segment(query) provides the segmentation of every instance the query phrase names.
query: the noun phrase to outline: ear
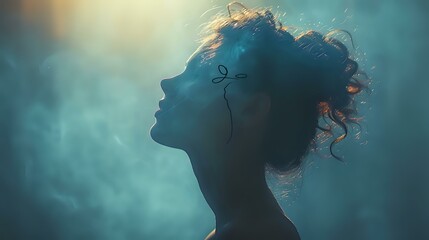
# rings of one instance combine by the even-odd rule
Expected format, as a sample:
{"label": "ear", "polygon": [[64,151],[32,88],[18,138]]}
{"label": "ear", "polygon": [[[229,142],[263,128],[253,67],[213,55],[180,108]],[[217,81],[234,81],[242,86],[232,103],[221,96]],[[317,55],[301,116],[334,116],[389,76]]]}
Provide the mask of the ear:
{"label": "ear", "polygon": [[241,117],[243,126],[251,127],[257,125],[266,120],[268,116],[271,109],[271,98],[266,92],[260,92],[262,93],[257,93],[249,97],[242,109],[241,113]]}

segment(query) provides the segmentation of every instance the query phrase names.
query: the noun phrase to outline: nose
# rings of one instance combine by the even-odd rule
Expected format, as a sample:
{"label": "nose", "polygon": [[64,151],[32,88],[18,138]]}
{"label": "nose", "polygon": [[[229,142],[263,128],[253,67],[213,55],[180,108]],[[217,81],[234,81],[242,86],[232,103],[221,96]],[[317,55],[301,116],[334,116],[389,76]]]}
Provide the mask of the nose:
{"label": "nose", "polygon": [[164,93],[170,92],[172,89],[173,78],[168,78],[170,79],[165,79],[161,80],[160,85],[161,85],[161,89],[165,92]]}

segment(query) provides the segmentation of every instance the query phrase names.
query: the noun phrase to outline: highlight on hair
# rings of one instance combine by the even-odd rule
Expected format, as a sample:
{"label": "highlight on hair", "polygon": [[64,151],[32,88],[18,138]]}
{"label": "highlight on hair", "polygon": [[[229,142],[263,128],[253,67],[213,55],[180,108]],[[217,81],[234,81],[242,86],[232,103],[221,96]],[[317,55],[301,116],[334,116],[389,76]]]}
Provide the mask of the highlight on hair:
{"label": "highlight on hair", "polygon": [[[200,42],[204,48],[205,60],[215,57],[220,46],[225,45],[230,45],[229,54],[253,66],[255,83],[248,82],[249,86],[253,86],[252,90],[268,91],[272,98],[272,109],[269,133],[266,147],[268,156],[267,167],[277,172],[288,172],[299,168],[304,158],[311,150],[317,150],[317,141],[323,136],[333,136],[333,126],[339,126],[345,132],[340,136],[335,138],[331,143],[329,149],[332,156],[338,160],[343,160],[333,153],[333,146],[346,138],[348,134],[348,124],[359,124],[360,118],[356,117],[357,113],[355,100],[355,96],[363,90],[370,90],[367,84],[369,77],[359,69],[359,64],[351,57],[346,45],[332,36],[336,33],[342,32],[348,35],[354,48],[354,44],[351,34],[345,30],[335,30],[323,35],[316,31],[312,30],[302,33],[295,37],[288,32],[288,26],[284,26],[268,9],[250,9],[237,2],[233,2],[227,5],[228,15],[218,14],[205,26]],[[323,119],[328,127],[319,126],[319,119]],[[317,129],[322,130],[321,134],[316,135]],[[249,73],[249,80],[253,74]],[[238,6],[238,10],[232,9]]]}

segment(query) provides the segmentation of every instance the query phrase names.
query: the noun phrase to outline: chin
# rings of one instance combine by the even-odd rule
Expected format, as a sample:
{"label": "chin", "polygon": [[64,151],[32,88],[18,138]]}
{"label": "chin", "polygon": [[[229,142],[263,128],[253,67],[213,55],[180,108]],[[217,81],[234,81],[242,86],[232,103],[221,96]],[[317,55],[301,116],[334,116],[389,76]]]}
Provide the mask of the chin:
{"label": "chin", "polygon": [[150,129],[150,135],[153,140],[158,143],[164,145],[163,140],[164,138],[165,140],[165,135],[166,135],[162,130],[159,125],[159,123],[155,122]]}
{"label": "chin", "polygon": [[167,132],[156,122],[151,128],[150,131],[150,135],[153,140],[158,143],[165,146],[173,148],[182,149],[179,145],[178,143],[172,135]]}

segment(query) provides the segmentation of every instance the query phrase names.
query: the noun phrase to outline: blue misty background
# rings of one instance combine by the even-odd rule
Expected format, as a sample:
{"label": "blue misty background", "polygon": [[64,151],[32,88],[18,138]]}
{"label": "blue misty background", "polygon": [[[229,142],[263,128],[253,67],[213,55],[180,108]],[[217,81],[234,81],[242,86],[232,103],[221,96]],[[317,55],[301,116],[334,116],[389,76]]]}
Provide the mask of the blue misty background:
{"label": "blue misty background", "polygon": [[[196,47],[200,25],[220,10],[224,12],[227,1],[158,0],[154,1],[138,0],[1,0],[0,6],[0,239],[10,240],[33,239],[146,239],[150,240],[175,239],[182,240],[201,239],[214,228],[214,217],[202,197],[186,155],[181,151],[160,146],[149,139],[149,129],[155,120],[153,114],[162,95],[159,80],[182,72],[186,60]],[[297,179],[294,185],[277,183],[269,176],[270,183],[287,214],[297,226],[303,240],[362,239],[380,240],[389,239],[429,239],[427,220],[429,213],[428,166],[429,110],[427,106],[429,85],[426,72],[429,35],[427,27],[429,4],[423,0],[384,0],[276,1],[242,1],[250,7],[270,7],[281,16],[284,23],[298,28],[296,34],[303,30],[314,29],[325,33],[331,28],[347,29],[353,34],[357,49],[354,53],[362,67],[372,78],[373,93],[360,98],[359,110],[364,116],[361,133],[355,128],[346,140],[337,145],[335,152],[346,159],[346,163],[318,156],[328,154],[326,144],[322,144],[320,154],[311,154],[302,178]]]}

